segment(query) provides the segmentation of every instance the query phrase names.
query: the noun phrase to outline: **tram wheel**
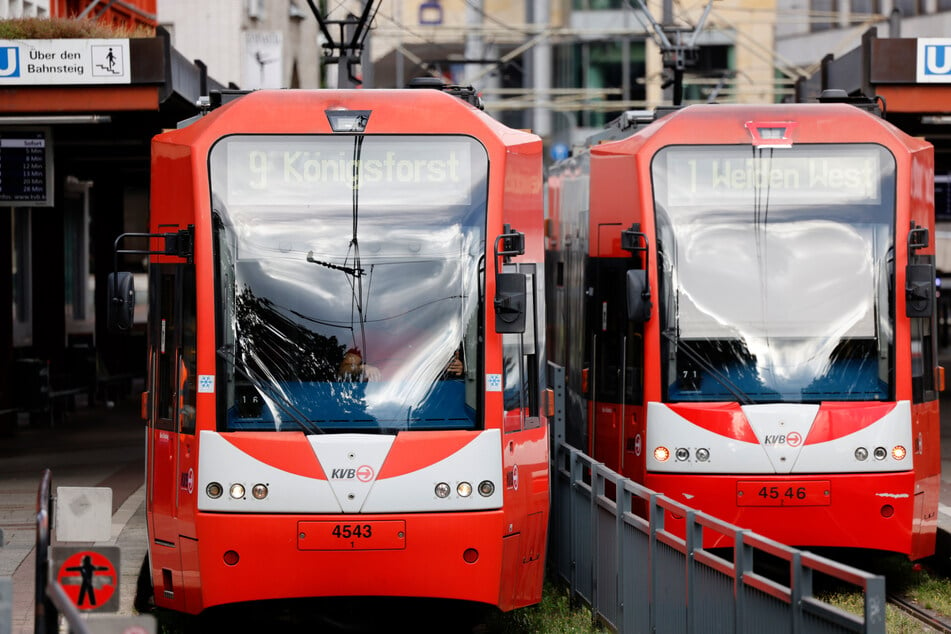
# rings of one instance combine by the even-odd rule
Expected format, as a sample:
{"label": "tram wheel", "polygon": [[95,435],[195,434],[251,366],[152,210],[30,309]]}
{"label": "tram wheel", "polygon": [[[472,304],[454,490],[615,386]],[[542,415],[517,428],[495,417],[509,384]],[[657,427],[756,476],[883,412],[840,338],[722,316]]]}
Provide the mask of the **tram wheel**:
{"label": "tram wheel", "polygon": [[136,585],[136,591],[133,603],[133,607],[138,613],[143,614],[151,613],[155,609],[154,596],[154,590],[151,573],[151,568],[148,554],[146,554],[141,565]]}

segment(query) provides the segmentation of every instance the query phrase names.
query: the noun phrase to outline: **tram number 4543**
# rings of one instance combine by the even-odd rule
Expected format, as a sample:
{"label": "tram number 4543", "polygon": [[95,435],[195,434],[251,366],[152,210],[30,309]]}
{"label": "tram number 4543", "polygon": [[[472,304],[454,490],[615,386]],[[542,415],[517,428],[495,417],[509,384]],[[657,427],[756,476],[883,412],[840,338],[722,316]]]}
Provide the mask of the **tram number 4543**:
{"label": "tram number 4543", "polygon": [[373,535],[371,524],[337,524],[331,531],[332,536],[342,539],[358,539],[365,538],[370,539]]}
{"label": "tram number 4543", "polygon": [[303,521],[298,524],[298,546],[303,550],[354,550],[399,549],[405,548],[406,532],[405,520],[374,520],[359,522],[315,521]]}
{"label": "tram number 4543", "polygon": [[738,482],[737,491],[737,505],[742,506],[822,506],[831,504],[831,489],[829,481],[793,481],[781,483],[758,481]]}

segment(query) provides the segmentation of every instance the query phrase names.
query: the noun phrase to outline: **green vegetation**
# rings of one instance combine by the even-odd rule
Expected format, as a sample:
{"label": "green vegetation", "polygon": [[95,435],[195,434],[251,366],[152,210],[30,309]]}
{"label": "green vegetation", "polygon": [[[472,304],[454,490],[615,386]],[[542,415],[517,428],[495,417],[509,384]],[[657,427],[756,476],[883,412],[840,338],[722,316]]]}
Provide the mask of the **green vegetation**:
{"label": "green vegetation", "polygon": [[543,593],[542,602],[538,605],[514,611],[510,613],[498,615],[487,623],[487,631],[499,634],[584,634],[607,631],[593,622],[591,612],[585,605],[571,605],[568,589],[564,586],[546,581]]}
{"label": "green vegetation", "polygon": [[[925,566],[913,563],[901,557],[883,559],[877,570],[871,571],[886,576],[886,589],[889,594],[896,594],[943,619],[951,618],[951,580],[939,576]],[[911,634],[932,630],[923,628],[920,622],[890,604],[886,610],[886,631],[890,634]],[[861,615],[864,607],[863,595],[850,589],[846,590],[830,590],[826,592],[817,593],[818,598],[849,612]]]}
{"label": "green vegetation", "polygon": [[141,27],[131,28],[104,23],[89,19],[61,18],[18,18],[14,19],[0,20],[0,39],[42,39],[129,38],[154,37],[154,29]]}

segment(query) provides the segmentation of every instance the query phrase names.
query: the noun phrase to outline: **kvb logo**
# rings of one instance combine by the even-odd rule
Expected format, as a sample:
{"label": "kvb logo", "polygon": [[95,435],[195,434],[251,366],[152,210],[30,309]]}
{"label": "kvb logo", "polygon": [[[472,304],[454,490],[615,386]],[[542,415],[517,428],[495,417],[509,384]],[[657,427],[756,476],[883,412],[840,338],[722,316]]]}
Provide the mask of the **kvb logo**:
{"label": "kvb logo", "polygon": [[0,47],[0,78],[11,77],[20,77],[19,54],[19,49],[16,47]]}
{"label": "kvb logo", "polygon": [[331,479],[338,480],[350,480],[355,478],[362,482],[368,482],[372,480],[374,475],[374,469],[368,465],[362,465],[357,468],[333,468],[331,471]]}
{"label": "kvb logo", "polygon": [[917,75],[916,80],[920,83],[937,83],[946,82],[951,83],[951,40],[934,38],[918,38],[917,65]]}
{"label": "kvb logo", "polygon": [[794,431],[787,434],[767,434],[763,441],[764,445],[771,446],[786,446],[795,448],[802,444],[803,436],[798,432]]}

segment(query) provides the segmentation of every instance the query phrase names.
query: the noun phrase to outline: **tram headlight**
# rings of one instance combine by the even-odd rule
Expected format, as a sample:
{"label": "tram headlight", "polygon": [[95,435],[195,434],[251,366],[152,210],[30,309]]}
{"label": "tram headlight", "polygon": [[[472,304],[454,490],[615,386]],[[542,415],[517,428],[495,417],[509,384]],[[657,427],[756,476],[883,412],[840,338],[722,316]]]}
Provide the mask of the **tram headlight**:
{"label": "tram headlight", "polygon": [[230,494],[232,498],[236,499],[240,499],[244,498],[245,494],[245,488],[243,484],[237,483],[233,483],[230,488]]}
{"label": "tram headlight", "polygon": [[216,482],[210,482],[206,487],[206,495],[211,498],[216,499],[220,497],[223,492],[223,488],[221,484]]}
{"label": "tram headlight", "polygon": [[252,489],[252,496],[256,499],[261,500],[267,497],[268,493],[268,487],[264,484],[259,483],[255,485]]}
{"label": "tram headlight", "polygon": [[495,489],[495,485],[489,480],[484,480],[479,484],[478,488],[479,494],[485,497],[489,497],[493,495]]}
{"label": "tram headlight", "polygon": [[698,448],[695,453],[696,458],[698,462],[705,462],[709,461],[710,457],[710,451],[706,448]]}
{"label": "tram headlight", "polygon": [[873,456],[875,459],[880,461],[885,459],[887,456],[887,450],[883,447],[876,447],[873,451]]}
{"label": "tram headlight", "polygon": [[471,483],[465,482],[458,483],[456,491],[459,496],[465,498],[470,496],[472,492],[472,488]]}
{"label": "tram headlight", "polygon": [[653,452],[654,459],[660,462],[665,462],[669,459],[670,455],[670,451],[666,447],[660,446],[655,448]]}
{"label": "tram headlight", "polygon": [[905,446],[897,445],[892,450],[892,457],[896,460],[902,460],[906,457],[907,453]]}
{"label": "tram headlight", "polygon": [[689,458],[689,449],[680,447],[675,450],[675,454],[676,460],[680,462],[687,461]]}
{"label": "tram headlight", "polygon": [[861,462],[867,460],[869,455],[867,449],[863,447],[857,447],[854,452],[854,456],[856,460]]}
{"label": "tram headlight", "polygon": [[439,482],[435,487],[435,495],[439,498],[446,498],[450,495],[451,490],[450,486],[444,482]]}

